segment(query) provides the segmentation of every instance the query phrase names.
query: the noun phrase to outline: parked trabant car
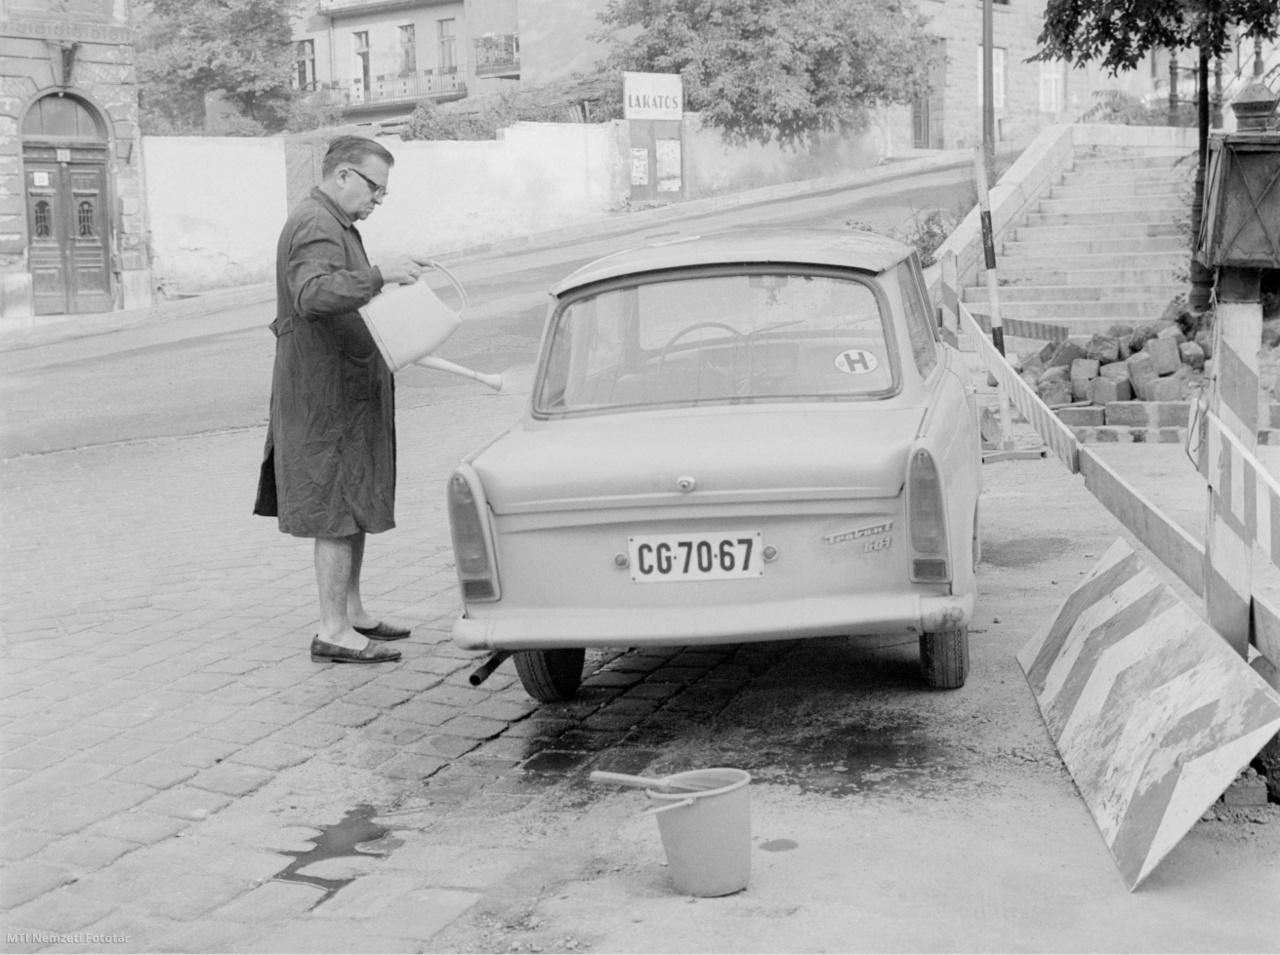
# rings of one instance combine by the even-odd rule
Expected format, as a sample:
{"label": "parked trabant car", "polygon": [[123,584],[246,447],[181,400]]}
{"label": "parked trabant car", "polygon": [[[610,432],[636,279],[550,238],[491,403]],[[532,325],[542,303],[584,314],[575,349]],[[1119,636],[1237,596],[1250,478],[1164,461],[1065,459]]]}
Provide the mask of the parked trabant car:
{"label": "parked trabant car", "polygon": [[911,247],[867,231],[738,231],[671,241],[610,255],[574,272],[555,287],[527,413],[511,429],[466,457],[448,480],[448,508],[464,611],[452,629],[456,644],[471,650],[511,651],[526,692],[541,702],[571,698],[581,683],[586,648],[721,644],[834,635],[917,634],[923,678],[931,687],[962,687],[968,672],[968,625],[975,605],[982,450],[973,387],[961,354],[941,340],[917,254]]}

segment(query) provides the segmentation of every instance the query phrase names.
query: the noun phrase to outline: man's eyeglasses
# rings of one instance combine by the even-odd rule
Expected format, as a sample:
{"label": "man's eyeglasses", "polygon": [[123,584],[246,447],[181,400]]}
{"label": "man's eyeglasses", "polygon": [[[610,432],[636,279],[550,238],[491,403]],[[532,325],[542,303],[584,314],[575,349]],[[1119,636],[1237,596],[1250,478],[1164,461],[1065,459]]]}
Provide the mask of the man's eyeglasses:
{"label": "man's eyeglasses", "polygon": [[375,199],[387,196],[387,188],[366,176],[358,170],[353,167],[348,167],[349,171],[353,172],[366,182],[372,194]]}

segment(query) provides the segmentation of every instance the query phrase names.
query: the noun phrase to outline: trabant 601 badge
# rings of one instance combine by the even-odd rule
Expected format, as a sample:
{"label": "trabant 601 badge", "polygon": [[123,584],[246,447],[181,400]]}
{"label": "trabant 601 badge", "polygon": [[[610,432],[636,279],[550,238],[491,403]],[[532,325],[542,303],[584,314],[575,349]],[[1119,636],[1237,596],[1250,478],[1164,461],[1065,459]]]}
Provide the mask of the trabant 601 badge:
{"label": "trabant 601 badge", "polygon": [[840,353],[833,363],[838,370],[847,374],[860,375],[874,372],[878,367],[878,360],[872,352],[860,349],[851,349]]}
{"label": "trabant 601 badge", "polygon": [[893,520],[863,528],[824,535],[822,539],[829,544],[835,544],[847,541],[880,535],[889,532],[894,526]]}

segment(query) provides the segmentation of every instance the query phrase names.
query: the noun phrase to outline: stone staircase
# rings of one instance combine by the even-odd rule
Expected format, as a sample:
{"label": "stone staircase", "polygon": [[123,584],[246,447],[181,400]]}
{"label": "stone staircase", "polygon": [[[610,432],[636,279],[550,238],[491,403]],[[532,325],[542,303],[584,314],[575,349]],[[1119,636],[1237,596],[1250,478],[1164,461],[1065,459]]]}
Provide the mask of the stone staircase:
{"label": "stone staircase", "polygon": [[[1188,238],[1178,229],[1178,220],[1188,218],[1195,158],[1183,152],[1097,151],[1076,158],[1073,168],[1043,196],[1023,224],[1007,231],[997,243],[997,268],[1001,317],[1065,326],[1074,337],[1104,332],[1116,322],[1133,326],[1158,319],[1173,298],[1188,289],[1177,277],[1189,264]],[[975,284],[962,290],[963,299],[972,313],[990,315],[985,272],[980,270]]]}

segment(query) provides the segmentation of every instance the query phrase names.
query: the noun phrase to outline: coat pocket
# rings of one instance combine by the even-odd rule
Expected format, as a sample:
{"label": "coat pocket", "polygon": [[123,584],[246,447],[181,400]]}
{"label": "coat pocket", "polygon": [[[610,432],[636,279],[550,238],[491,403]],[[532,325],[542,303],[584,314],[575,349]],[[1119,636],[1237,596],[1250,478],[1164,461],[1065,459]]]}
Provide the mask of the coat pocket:
{"label": "coat pocket", "polygon": [[360,401],[376,399],[381,393],[381,383],[380,379],[381,359],[376,350],[369,355],[362,357],[345,353],[340,356],[344,394],[347,399]]}

